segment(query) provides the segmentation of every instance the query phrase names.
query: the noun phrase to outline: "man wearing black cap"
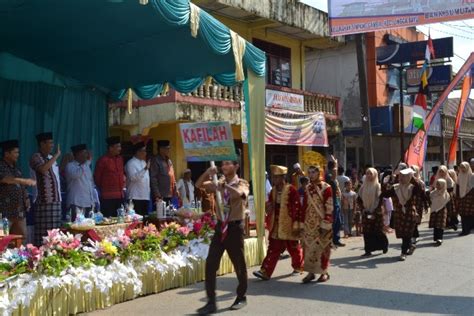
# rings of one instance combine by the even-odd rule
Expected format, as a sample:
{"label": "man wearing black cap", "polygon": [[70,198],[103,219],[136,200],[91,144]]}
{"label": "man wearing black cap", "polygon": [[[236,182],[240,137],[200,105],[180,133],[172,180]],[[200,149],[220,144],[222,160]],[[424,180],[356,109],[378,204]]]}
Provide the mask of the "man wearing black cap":
{"label": "man wearing black cap", "polygon": [[65,175],[67,186],[67,205],[72,211],[74,220],[76,207],[84,209],[86,215],[95,203],[94,198],[94,185],[91,168],[90,167],[91,164],[90,155],[85,144],[81,144],[70,147],[75,159],[68,163],[65,170]]}
{"label": "man wearing black cap", "polygon": [[134,157],[128,161],[125,167],[127,178],[127,196],[128,200],[132,200],[134,205],[134,210],[141,215],[146,215],[148,212],[148,206],[150,198],[150,178],[149,174],[150,162],[145,161],[147,157],[146,144],[143,142],[139,142],[133,146],[134,153]]}
{"label": "man wearing black cap", "polygon": [[169,157],[170,149],[170,142],[167,140],[157,140],[158,150],[158,155],[151,161],[150,176],[151,190],[155,202],[162,200],[168,203],[170,202],[173,196],[176,196],[176,183],[173,165]]}
{"label": "man wearing black cap", "polygon": [[124,167],[123,158],[120,156],[121,152],[121,145],[119,137],[109,137],[106,141],[108,146],[108,150],[106,154],[100,158],[97,162],[94,175],[95,182],[100,192],[100,197],[101,211],[107,217],[117,216],[116,212],[120,207],[123,202],[124,179]]}
{"label": "man wearing black cap", "polygon": [[36,181],[32,179],[28,179],[22,178],[22,173],[16,166],[19,156],[19,145],[17,140],[10,140],[0,143],[3,153],[3,157],[0,161],[0,208],[3,217],[7,217],[11,226],[10,230],[11,234],[16,234],[26,236],[26,226],[25,213],[30,209],[30,203],[26,189],[26,186],[32,186],[36,185]]}
{"label": "man wearing black cap", "polygon": [[58,144],[55,155],[51,155],[54,147],[53,136],[51,132],[38,134],[36,137],[39,147],[39,151],[32,156],[30,160],[30,167],[34,173],[37,183],[37,195],[35,201],[35,244],[38,245],[42,244],[42,237],[47,235],[47,231],[59,227],[61,223],[61,198],[59,169],[56,161],[62,153]]}

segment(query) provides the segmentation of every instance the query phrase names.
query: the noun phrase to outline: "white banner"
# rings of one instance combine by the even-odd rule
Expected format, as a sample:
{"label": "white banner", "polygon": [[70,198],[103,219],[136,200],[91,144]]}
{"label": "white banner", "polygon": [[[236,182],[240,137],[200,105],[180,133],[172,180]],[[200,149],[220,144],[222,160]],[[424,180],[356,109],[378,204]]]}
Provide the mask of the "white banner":
{"label": "white banner", "polygon": [[304,112],[304,96],[299,94],[292,93],[274,90],[266,89],[266,106],[271,108],[286,109],[295,111],[299,111]]}

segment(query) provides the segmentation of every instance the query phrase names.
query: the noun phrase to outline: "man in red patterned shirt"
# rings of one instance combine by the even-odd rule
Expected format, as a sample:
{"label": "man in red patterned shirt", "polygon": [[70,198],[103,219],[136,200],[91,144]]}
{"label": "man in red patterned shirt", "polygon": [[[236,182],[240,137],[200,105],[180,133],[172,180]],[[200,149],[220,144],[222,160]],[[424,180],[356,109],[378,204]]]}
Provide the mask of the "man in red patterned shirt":
{"label": "man in red patterned shirt", "polygon": [[108,150],[106,154],[100,158],[97,162],[94,174],[95,183],[100,191],[100,204],[102,213],[107,217],[116,216],[116,210],[120,207],[123,202],[123,193],[125,182],[123,158],[120,156],[121,152],[121,145],[119,137],[109,137],[106,141],[108,146]]}
{"label": "man in red patterned shirt", "polygon": [[329,280],[328,270],[333,236],[332,232],[333,212],[333,197],[331,185],[321,180],[320,168],[312,165],[309,169],[309,174],[310,182],[305,193],[303,204],[304,216],[304,231],[303,238],[305,259],[304,257],[304,271],[308,272],[307,276],[303,279],[303,283],[308,283],[315,279],[315,274],[322,274],[317,282],[325,282]]}
{"label": "man in red patterned shirt", "polygon": [[268,228],[270,232],[269,239],[269,247],[265,258],[259,271],[252,273],[257,277],[263,280],[269,280],[282,253],[287,249],[292,259],[293,274],[301,274],[303,265],[303,252],[299,241],[302,227],[300,197],[296,188],[292,185],[286,183],[287,168],[282,166],[270,165],[274,185],[270,194],[267,208]]}

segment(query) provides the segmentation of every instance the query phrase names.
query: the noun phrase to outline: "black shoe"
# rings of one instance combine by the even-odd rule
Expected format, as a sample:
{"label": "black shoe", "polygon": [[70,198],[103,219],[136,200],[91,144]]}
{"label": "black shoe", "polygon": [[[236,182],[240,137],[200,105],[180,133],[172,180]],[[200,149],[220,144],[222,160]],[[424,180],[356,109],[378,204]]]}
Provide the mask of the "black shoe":
{"label": "black shoe", "polygon": [[214,302],[208,302],[206,305],[197,310],[198,315],[208,315],[216,313],[217,309],[216,303]]}
{"label": "black shoe", "polygon": [[442,245],[442,240],[436,240],[435,242],[435,246],[438,247]]}
{"label": "black shoe", "polygon": [[458,226],[457,225],[453,225],[453,227],[452,227],[454,231],[457,231],[458,230]]}
{"label": "black shoe", "polygon": [[335,246],[340,247],[344,247],[345,245],[346,244],[342,243],[340,241],[336,243],[334,243]]}
{"label": "black shoe", "polygon": [[253,275],[256,277],[262,280],[266,280],[265,281],[270,279],[269,277],[264,274],[261,270],[257,270],[259,271],[255,271],[254,270]]}
{"label": "black shoe", "polygon": [[370,252],[366,252],[361,256],[364,257],[368,257],[372,255],[372,253]]}
{"label": "black shoe", "polygon": [[408,251],[407,255],[408,254],[409,255],[413,255],[413,253],[414,253],[416,249],[416,245],[413,244]]}
{"label": "black shoe", "polygon": [[384,248],[383,250],[383,254],[386,254],[388,252],[388,248]]}
{"label": "black shoe", "polygon": [[458,235],[461,236],[465,236],[469,235],[469,232],[462,232]]}
{"label": "black shoe", "polygon": [[237,297],[235,301],[230,308],[232,310],[239,310],[246,306],[247,306],[247,300],[245,296],[241,298]]}

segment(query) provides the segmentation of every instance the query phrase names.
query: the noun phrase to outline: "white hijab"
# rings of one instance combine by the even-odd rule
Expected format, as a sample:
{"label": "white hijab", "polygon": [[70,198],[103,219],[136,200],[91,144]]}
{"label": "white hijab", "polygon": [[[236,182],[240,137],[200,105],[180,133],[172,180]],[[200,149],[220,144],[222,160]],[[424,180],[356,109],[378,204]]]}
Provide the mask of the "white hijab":
{"label": "white hijab", "polygon": [[401,172],[400,177],[409,177],[408,184],[402,184],[401,182],[395,185],[394,188],[396,194],[398,198],[399,203],[402,205],[402,211],[405,212],[405,205],[412,196],[414,185],[410,183],[409,183],[413,177],[414,170],[410,169],[406,168],[408,169],[405,169]]}
{"label": "white hijab", "polygon": [[379,203],[379,197],[381,193],[381,186],[378,179],[378,174],[377,170],[373,168],[368,168],[367,172],[371,173],[374,179],[373,181],[369,181],[367,176],[360,189],[359,194],[363,202],[365,210],[369,212],[373,212]]}
{"label": "white hijab", "polygon": [[474,175],[468,162],[462,162],[460,166],[458,178],[459,194],[460,199],[465,197],[467,193],[469,193],[472,188],[474,188]]}
{"label": "white hijab", "polygon": [[[448,168],[444,165],[441,165],[439,168],[432,186],[433,189],[435,184],[438,179],[442,179],[446,180],[447,185],[447,189],[450,189],[454,187],[454,183],[453,179],[449,176]],[[443,177],[441,174],[442,171],[445,175]]]}
{"label": "white hijab", "polygon": [[431,212],[434,213],[439,211],[444,208],[449,201],[450,200],[450,196],[448,192],[447,191],[447,185],[446,180],[442,179],[440,179],[435,182],[441,185],[441,189],[437,189],[433,190],[430,194],[431,204]]}

